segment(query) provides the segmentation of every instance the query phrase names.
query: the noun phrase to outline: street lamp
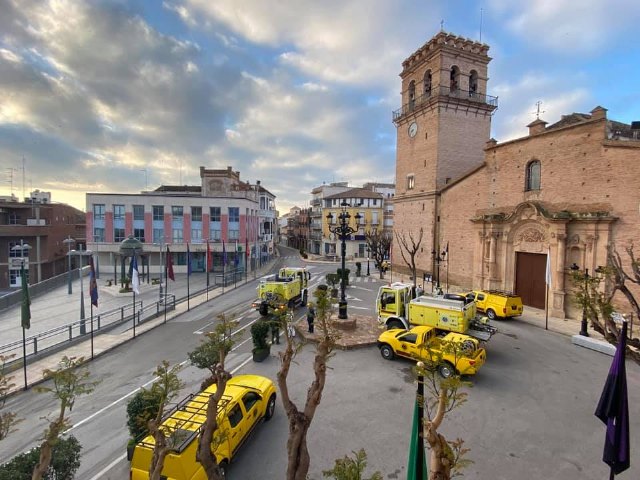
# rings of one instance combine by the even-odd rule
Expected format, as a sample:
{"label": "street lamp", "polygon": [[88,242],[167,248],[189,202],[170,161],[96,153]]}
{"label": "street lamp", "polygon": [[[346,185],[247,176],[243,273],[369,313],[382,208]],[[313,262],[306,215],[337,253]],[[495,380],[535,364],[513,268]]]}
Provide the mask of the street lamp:
{"label": "street lamp", "polygon": [[[440,283],[440,264],[444,262],[446,259],[447,252],[444,250],[436,255],[436,250],[432,250],[432,255],[436,264],[437,269],[436,284],[436,293],[440,295],[442,291]],[[433,281],[432,283],[432,291],[433,289]]]}
{"label": "street lamp", "polygon": [[68,295],[72,294],[72,290],[71,267],[71,254],[70,256],[71,249],[71,245],[76,243],[76,241],[68,235],[67,239],[63,240],[62,243],[68,246],[68,270],[67,274],[68,280]]}
{"label": "street lamp", "polygon": [[370,248],[368,244],[367,247],[367,276],[370,276]]}
{"label": "street lamp", "polygon": [[[347,210],[350,205],[345,202],[341,203],[341,211],[338,215],[338,224],[334,227],[331,226],[333,220],[333,216],[330,212],[326,217],[328,222],[328,228],[331,233],[339,235],[341,242],[341,297],[339,303],[339,319],[347,319],[347,303],[345,293],[346,282],[345,275],[346,237],[357,231],[357,228],[352,228],[349,224],[351,216]],[[356,224],[357,225],[361,217],[361,216],[358,212],[355,216]]]}
{"label": "street lamp", "polygon": [[[582,312],[581,329],[579,335],[588,337],[589,335],[587,331],[588,324],[587,319],[587,298],[589,294],[588,290],[590,277],[588,268],[585,268],[584,275],[584,283],[582,307]],[[574,262],[569,268],[574,272],[578,272],[581,268]],[[596,275],[597,274],[604,272],[604,267],[598,266],[595,271]]]}
{"label": "street lamp", "polygon": [[83,258],[86,256],[92,256],[92,251],[87,250],[83,250],[83,246],[81,243],[79,246],[79,250],[70,250],[69,255],[78,256],[80,259],[79,273],[81,289],[80,294],[80,334],[86,334],[85,315],[84,299],[83,284],[83,273],[82,271],[84,264]]}
{"label": "street lamp", "polygon": [[[20,252],[21,262],[23,266],[24,264],[24,250],[29,251],[32,247],[21,239],[19,245],[15,245],[10,249],[15,252]],[[28,268],[27,271],[29,270]]]}

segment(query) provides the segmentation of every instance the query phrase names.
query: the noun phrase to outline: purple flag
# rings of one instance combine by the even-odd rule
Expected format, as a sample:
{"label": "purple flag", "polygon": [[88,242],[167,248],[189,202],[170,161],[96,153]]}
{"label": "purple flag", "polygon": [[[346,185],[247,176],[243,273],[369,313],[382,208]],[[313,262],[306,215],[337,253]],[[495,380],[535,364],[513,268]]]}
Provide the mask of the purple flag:
{"label": "purple flag", "polygon": [[630,442],[628,401],[625,360],[625,356],[627,329],[627,322],[624,321],[615,355],[603,390],[595,414],[601,421],[607,425],[603,457],[603,461],[610,466],[611,477],[624,471],[630,467]]}
{"label": "purple flag", "polygon": [[96,274],[92,255],[89,260],[90,271],[89,274],[89,287],[91,302],[95,307],[98,307],[98,288],[96,278]]}

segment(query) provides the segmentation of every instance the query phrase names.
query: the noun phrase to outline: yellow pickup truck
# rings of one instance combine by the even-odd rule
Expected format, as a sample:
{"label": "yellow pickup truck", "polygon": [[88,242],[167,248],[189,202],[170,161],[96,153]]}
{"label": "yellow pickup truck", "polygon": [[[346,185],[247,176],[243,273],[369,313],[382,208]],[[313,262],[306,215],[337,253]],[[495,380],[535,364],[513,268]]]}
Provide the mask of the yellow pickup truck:
{"label": "yellow pickup truck", "polygon": [[523,304],[520,296],[507,292],[492,290],[476,290],[464,294],[467,299],[475,302],[477,310],[486,314],[491,321],[497,318],[502,318],[504,319],[522,315],[523,311]]}
{"label": "yellow pickup truck", "polygon": [[[230,462],[261,420],[269,421],[275,412],[276,392],[273,382],[268,378],[256,375],[238,375],[229,380],[221,400],[218,405],[218,430],[213,434],[216,440],[212,446],[218,463],[225,473]],[[190,395],[177,404],[164,418],[162,425],[167,435],[171,434],[173,449],[165,459],[161,478],[168,480],[207,480],[207,476],[201,464],[196,461],[196,453],[200,431],[206,419],[206,413],[209,397],[217,391],[214,383],[202,392]],[[155,442],[153,436],[148,436],[136,445],[133,455],[130,473],[130,480],[148,480]]]}

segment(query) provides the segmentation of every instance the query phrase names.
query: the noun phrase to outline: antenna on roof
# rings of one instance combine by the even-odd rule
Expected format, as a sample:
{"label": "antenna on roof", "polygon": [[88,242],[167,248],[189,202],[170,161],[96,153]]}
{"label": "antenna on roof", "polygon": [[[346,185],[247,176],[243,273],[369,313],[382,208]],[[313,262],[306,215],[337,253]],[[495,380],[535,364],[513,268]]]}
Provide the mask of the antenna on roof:
{"label": "antenna on roof", "polygon": [[483,12],[483,8],[480,8],[480,24],[479,39],[479,43],[482,43],[482,30]]}
{"label": "antenna on roof", "polygon": [[541,101],[537,101],[536,104],[537,108],[536,112],[531,112],[531,114],[536,114],[536,119],[539,119],[540,114],[542,113],[546,113],[546,111],[542,110],[541,112],[540,107],[542,103]]}
{"label": "antenna on roof", "polygon": [[444,20],[441,20],[440,25],[440,31],[443,32],[444,30]]}

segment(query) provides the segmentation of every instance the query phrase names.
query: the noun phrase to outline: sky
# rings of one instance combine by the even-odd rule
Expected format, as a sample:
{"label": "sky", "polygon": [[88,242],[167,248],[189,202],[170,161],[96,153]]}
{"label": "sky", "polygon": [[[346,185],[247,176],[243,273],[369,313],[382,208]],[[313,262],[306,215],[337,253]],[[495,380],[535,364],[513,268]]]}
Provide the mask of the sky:
{"label": "sky", "polygon": [[134,193],[164,185],[200,185],[199,168],[233,168],[243,181],[260,182],[276,197],[276,207],[283,215],[293,206],[308,207],[312,187],[343,180],[355,187],[367,182],[394,182],[396,132],[391,113],[401,105],[401,62],[430,39],[439,29],[490,45],[488,94],[498,97],[499,106],[492,119],[492,137],[501,142],[528,134],[526,125],[536,118],[536,102],[540,101],[540,118],[552,124],[571,112],[587,113],[597,106],[608,108],[608,118],[627,123],[640,119],[640,53],[636,29],[640,22],[640,3],[636,0],[539,0],[531,1],[491,0],[168,0],[162,1],[0,0],[0,195],[28,195],[34,189],[52,192],[52,201],[68,203],[85,211],[85,192]]}

